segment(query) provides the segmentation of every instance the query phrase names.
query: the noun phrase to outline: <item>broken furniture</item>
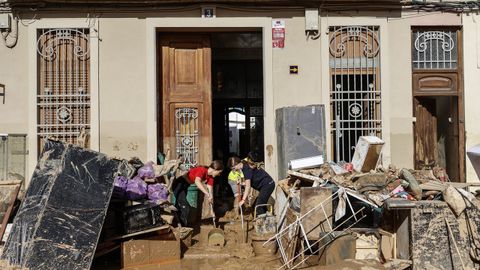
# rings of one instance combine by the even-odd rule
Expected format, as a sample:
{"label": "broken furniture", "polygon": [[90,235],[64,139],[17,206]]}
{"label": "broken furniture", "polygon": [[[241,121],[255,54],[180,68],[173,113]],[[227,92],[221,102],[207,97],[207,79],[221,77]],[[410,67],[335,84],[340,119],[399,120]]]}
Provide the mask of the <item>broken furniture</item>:
{"label": "broken furniture", "polygon": [[[336,238],[336,231],[341,229],[346,230],[352,227],[365,218],[365,206],[355,211],[353,208],[346,190],[341,188],[327,196],[323,196],[324,199],[311,206],[304,214],[296,213],[293,207],[289,207],[285,218],[286,222],[281,221],[283,225],[279,231],[265,242],[264,245],[270,245],[273,240],[277,241],[279,252],[283,262],[282,268],[285,267],[294,269],[298,267]],[[344,210],[349,209],[349,214],[338,218],[331,222],[332,214],[328,214],[326,209],[332,209],[332,201],[337,200],[343,201],[343,206]],[[312,232],[317,232],[315,224],[310,223],[317,219],[316,215],[323,215],[320,220],[322,221],[321,228],[326,230],[314,236]],[[302,243],[301,247],[297,249],[297,242]],[[305,230],[305,225],[309,226],[310,231]],[[308,239],[317,239],[311,242]],[[325,239],[331,239],[326,242]]]}
{"label": "broken furniture", "polygon": [[181,255],[180,238],[173,232],[171,228],[167,226],[165,229],[160,230],[156,230],[150,233],[137,236],[133,236],[130,240],[123,242],[121,245],[122,269],[138,269],[138,267],[155,266],[158,264],[180,260]]}
{"label": "broken furniture", "polygon": [[[388,232],[382,235],[382,254],[386,259],[393,256],[394,259],[412,260],[412,269],[475,269],[475,263],[469,254],[474,254],[474,239],[479,232],[474,229],[471,233],[469,223],[476,229],[479,223],[478,216],[479,212],[477,208],[468,208],[460,216],[456,217],[446,202],[435,200],[425,200],[414,202],[410,202],[403,200],[396,200],[388,199],[385,205],[382,228]],[[386,241],[394,243],[394,253],[390,255],[389,251],[384,251],[383,245],[387,245]],[[388,236],[389,232],[396,239],[383,239]]]}
{"label": "broken furniture", "polygon": [[129,234],[148,229],[153,228],[164,225],[165,223],[161,217],[163,211],[161,206],[157,204],[151,203],[146,204],[140,204],[126,207],[124,211],[124,233]]}
{"label": "broken furniture", "polygon": [[376,168],[384,143],[384,141],[379,138],[375,136],[361,136],[358,140],[353,157],[351,162],[355,171],[360,172],[368,172]]}
{"label": "broken furniture", "polygon": [[0,181],[0,221],[2,221],[0,229],[0,242],[2,242],[3,236],[6,230],[7,224],[11,216],[15,201],[16,200],[22,184],[22,180],[17,180],[15,181]]}
{"label": "broken furniture", "polygon": [[89,269],[93,258],[99,236],[113,189],[113,182],[116,175],[121,173],[119,160],[109,158],[104,154],[55,141],[47,140],[44,147],[42,155],[36,167],[24,199],[14,220],[13,226],[5,245],[1,258],[12,266],[33,269]]}

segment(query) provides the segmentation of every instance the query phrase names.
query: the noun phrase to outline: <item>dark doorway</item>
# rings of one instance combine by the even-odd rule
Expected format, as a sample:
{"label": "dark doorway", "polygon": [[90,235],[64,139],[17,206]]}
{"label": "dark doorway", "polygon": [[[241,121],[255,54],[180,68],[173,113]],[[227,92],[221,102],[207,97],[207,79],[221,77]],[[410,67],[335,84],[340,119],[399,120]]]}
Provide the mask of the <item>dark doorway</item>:
{"label": "dark doorway", "polygon": [[445,168],[452,181],[457,181],[461,178],[459,169],[460,165],[459,154],[459,135],[458,126],[459,122],[458,115],[458,98],[453,96],[429,96],[425,97],[416,97],[414,103],[416,121],[414,125],[415,129],[415,169],[430,168],[437,166]]}
{"label": "dark doorway", "polygon": [[243,158],[250,152],[255,152],[262,160],[264,155],[263,92],[262,38],[260,32],[250,33],[215,33],[211,35],[212,45],[212,112],[213,158],[226,161],[231,156],[236,155]]}

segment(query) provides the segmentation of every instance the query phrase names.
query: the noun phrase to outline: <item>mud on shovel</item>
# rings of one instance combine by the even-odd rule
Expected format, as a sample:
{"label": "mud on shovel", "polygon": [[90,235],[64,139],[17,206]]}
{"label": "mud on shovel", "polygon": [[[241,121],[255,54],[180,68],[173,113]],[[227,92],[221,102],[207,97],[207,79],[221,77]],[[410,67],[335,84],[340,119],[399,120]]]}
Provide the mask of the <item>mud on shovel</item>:
{"label": "mud on shovel", "polygon": [[215,216],[215,214],[213,210],[213,204],[210,204],[210,206],[212,214],[212,218],[214,226],[214,228],[208,232],[208,245],[211,246],[218,246],[223,247],[225,243],[225,238],[224,231],[221,229],[216,227]]}

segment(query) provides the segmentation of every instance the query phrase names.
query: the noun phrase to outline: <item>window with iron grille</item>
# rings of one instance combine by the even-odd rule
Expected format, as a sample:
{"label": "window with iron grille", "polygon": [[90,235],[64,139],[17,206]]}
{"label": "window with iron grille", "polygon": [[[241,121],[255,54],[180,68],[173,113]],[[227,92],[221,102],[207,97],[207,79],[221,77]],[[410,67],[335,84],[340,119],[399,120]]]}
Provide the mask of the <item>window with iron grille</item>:
{"label": "window with iron grille", "polygon": [[81,145],[89,148],[88,136],[90,129],[90,88],[89,29],[76,29],[64,28],[62,29],[42,29],[38,31],[37,49],[38,77],[37,102],[37,128],[39,151],[42,147],[44,139],[48,137],[60,140],[68,143]]}
{"label": "window with iron grille", "polygon": [[456,30],[434,30],[414,29],[412,32],[412,63],[414,69],[457,69],[458,65],[458,35]]}
{"label": "window with iron grille", "polygon": [[329,34],[330,70],[331,85],[330,89],[331,111],[331,123],[334,160],[350,162],[354,152],[354,148],[360,136],[381,136],[382,124],[381,115],[380,55],[380,43],[379,28],[375,26],[335,26],[330,28]]}

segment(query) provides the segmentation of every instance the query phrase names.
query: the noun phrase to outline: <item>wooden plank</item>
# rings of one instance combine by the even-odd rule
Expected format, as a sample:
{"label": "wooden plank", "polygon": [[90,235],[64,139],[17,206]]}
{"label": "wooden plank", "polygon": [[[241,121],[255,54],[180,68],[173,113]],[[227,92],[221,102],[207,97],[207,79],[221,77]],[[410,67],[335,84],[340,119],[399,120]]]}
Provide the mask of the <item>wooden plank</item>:
{"label": "wooden plank", "polygon": [[[287,256],[287,261],[294,257],[295,255],[297,244],[299,230],[299,226],[294,226],[293,230],[293,234],[287,233],[283,234],[281,238],[282,244],[285,249],[285,252]],[[297,216],[297,215],[291,208],[287,208],[286,221],[285,227],[286,226],[288,226],[293,223],[296,222]]]}
{"label": "wooden plank", "polygon": [[123,239],[136,236],[153,232],[161,230],[170,228],[170,225],[164,225],[162,226],[142,231],[129,234],[125,235],[118,236],[107,240],[105,242],[121,239]]}
{"label": "wooden plank", "polygon": [[415,158],[415,169],[420,169],[432,166],[436,163],[437,143],[437,127],[436,106],[434,99],[424,98],[417,98],[414,99],[415,104],[414,105],[416,121],[414,124]]}
{"label": "wooden plank", "polygon": [[7,210],[4,217],[3,216],[2,224],[0,230],[0,243],[3,236],[5,232],[6,228],[6,227],[12,211],[13,210],[13,206],[16,199],[20,190],[21,185],[19,183],[15,188],[15,189],[11,194],[10,198],[10,202],[8,206]]}

